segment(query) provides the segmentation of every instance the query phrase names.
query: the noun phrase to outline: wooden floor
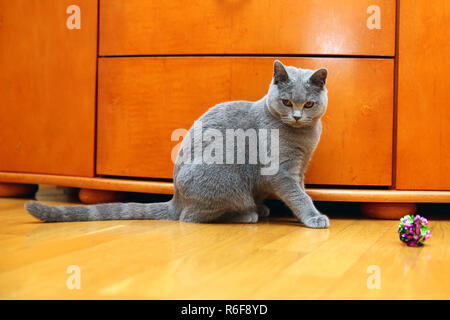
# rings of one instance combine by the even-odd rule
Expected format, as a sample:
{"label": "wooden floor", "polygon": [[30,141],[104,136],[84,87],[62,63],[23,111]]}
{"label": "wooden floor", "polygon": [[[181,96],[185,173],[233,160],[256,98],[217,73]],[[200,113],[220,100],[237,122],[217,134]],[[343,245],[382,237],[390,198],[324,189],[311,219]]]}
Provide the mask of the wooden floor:
{"label": "wooden floor", "polygon": [[[116,221],[43,224],[27,214],[23,208],[26,199],[0,199],[0,299],[116,299],[120,298],[143,299],[450,299],[450,220],[431,220],[432,237],[426,246],[421,248],[408,248],[400,242],[396,230],[398,221],[384,221],[359,218],[332,218],[330,230],[313,230],[302,227],[291,217],[268,218],[255,225],[209,224],[194,224],[169,221]],[[67,283],[76,273],[66,273],[71,265],[79,268],[80,289],[68,289]],[[379,278],[379,289],[367,285],[376,285]],[[45,202],[58,204],[62,202]]]}

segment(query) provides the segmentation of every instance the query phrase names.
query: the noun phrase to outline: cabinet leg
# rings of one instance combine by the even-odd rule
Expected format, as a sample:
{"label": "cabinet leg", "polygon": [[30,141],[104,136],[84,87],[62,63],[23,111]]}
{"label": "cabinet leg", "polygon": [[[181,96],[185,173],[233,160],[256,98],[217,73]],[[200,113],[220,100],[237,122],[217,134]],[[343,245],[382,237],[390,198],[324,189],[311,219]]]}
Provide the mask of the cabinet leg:
{"label": "cabinet leg", "polygon": [[415,214],[417,207],[415,203],[386,203],[378,202],[376,203],[362,203],[360,209],[363,214],[368,217],[380,219],[385,219],[394,220],[399,219],[405,215],[410,214]]}
{"label": "cabinet leg", "polygon": [[34,195],[38,189],[38,185],[36,184],[30,184],[10,183],[6,183],[0,182],[0,197],[33,197]]}
{"label": "cabinet leg", "polygon": [[79,196],[79,200],[83,203],[88,204],[107,203],[114,202],[120,202],[125,201],[127,197],[127,193],[123,192],[115,191],[104,190],[88,189],[80,189],[78,196]]}

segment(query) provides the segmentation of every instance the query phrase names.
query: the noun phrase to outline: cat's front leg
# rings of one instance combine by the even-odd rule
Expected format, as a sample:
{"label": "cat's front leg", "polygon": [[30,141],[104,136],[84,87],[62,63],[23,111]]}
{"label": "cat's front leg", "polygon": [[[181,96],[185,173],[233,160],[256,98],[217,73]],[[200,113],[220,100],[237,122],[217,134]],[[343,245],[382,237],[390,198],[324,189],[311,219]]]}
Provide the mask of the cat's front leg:
{"label": "cat's front leg", "polygon": [[289,176],[278,176],[273,181],[273,191],[292,211],[297,218],[306,226],[312,228],[329,228],[329,221],[328,217],[320,213],[313,204],[312,200],[302,187],[299,181]]}

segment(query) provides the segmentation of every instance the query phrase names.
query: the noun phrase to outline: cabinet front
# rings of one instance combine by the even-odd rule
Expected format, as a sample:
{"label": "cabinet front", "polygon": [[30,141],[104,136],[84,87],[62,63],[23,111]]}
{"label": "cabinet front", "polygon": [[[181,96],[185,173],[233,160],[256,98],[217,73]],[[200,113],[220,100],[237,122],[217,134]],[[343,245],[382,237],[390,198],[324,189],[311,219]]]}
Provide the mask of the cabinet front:
{"label": "cabinet front", "polygon": [[[125,57],[121,58],[101,58],[99,63],[97,171],[101,175],[155,178],[172,178],[173,165],[172,154],[180,140],[177,129],[188,129],[208,109],[218,103],[233,100],[258,100],[266,94],[271,80],[274,58],[248,57]],[[279,58],[284,64],[305,68],[327,67],[329,71],[327,83],[329,100],[328,109],[323,119],[323,131],[321,140],[307,172],[307,184],[360,185],[391,185],[393,101],[393,59],[325,58]]]}
{"label": "cabinet front", "polygon": [[115,0],[113,1],[100,1],[100,55],[106,56],[117,55],[217,54],[339,54],[352,55],[395,56],[395,23],[396,1],[392,0],[237,0],[194,0],[190,1],[174,0],[157,1],[127,0]]}
{"label": "cabinet front", "polygon": [[0,0],[0,171],[87,176],[94,176],[96,60],[97,56],[97,2],[93,0],[16,0],[12,1]]}
{"label": "cabinet front", "polygon": [[403,1],[401,5],[399,32],[399,63],[398,86],[398,113],[396,183],[397,189],[410,190],[450,190],[450,96],[448,74],[450,67],[450,37],[447,25],[450,20],[450,2],[446,0],[436,0],[431,4],[424,1]]}

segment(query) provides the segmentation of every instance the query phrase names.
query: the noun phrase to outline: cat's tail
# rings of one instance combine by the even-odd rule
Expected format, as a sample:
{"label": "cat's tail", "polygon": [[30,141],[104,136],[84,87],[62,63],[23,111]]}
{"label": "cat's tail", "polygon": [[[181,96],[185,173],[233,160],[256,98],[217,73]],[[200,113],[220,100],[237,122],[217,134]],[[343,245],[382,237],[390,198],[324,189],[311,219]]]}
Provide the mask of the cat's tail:
{"label": "cat's tail", "polygon": [[171,201],[159,203],[114,203],[80,206],[48,206],[36,201],[28,201],[25,205],[26,210],[35,217],[45,222],[61,222],[84,221],[113,220],[171,220]]}

